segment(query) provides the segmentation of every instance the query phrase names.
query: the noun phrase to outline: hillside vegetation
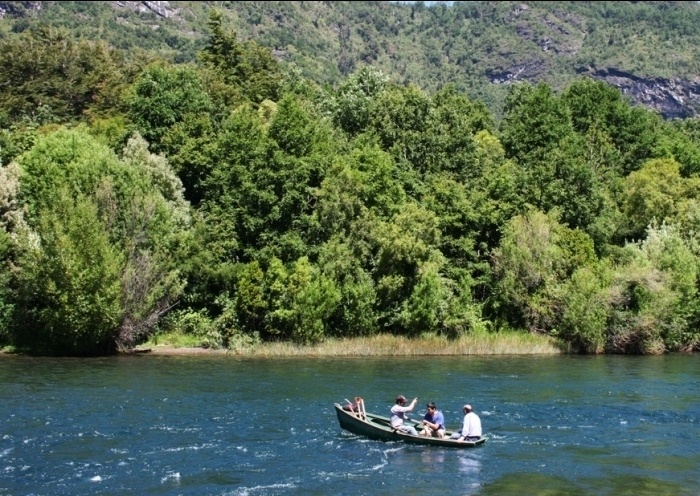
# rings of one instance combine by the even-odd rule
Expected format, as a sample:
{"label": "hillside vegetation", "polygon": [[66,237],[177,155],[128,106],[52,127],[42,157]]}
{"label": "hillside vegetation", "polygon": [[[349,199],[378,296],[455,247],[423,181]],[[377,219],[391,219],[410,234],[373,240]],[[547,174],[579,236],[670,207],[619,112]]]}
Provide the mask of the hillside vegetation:
{"label": "hillside vegetation", "polygon": [[426,7],[424,3],[360,2],[128,2],[0,2],[0,12],[5,12],[0,29],[5,37],[39,23],[68,28],[79,39],[102,40],[131,54],[143,51],[177,62],[193,61],[206,40],[208,12],[213,8],[222,10],[224,27],[237,33],[241,40],[251,39],[268,48],[279,61],[295,64],[311,80],[338,86],[344,78],[365,65],[377,67],[399,84],[413,83],[432,93],[448,84],[485,103],[499,115],[510,83],[517,81],[544,82],[559,91],[580,75],[592,75],[624,90],[630,97],[671,117],[693,115],[700,106],[700,3],[691,2],[456,2]]}
{"label": "hillside vegetation", "polygon": [[[171,56],[147,46],[125,52],[107,39],[96,41],[64,27],[34,22],[7,32],[0,45],[0,346],[39,354],[91,355],[130,350],[159,332],[172,332],[212,348],[243,349],[262,343],[320,344],[329,338],[385,342],[384,336],[461,344],[504,331],[546,336],[577,352],[652,354],[700,349],[700,121],[696,118],[665,120],[655,111],[631,103],[621,91],[601,80],[580,76],[563,85],[510,81],[499,114],[455,84],[436,85],[432,91],[364,65],[330,83],[310,77],[280,58],[280,53],[230,29],[231,11],[212,9],[206,23],[206,34],[195,56]],[[89,12],[105,6],[79,3],[86,26],[99,25]],[[107,6],[126,10],[126,2]]]}

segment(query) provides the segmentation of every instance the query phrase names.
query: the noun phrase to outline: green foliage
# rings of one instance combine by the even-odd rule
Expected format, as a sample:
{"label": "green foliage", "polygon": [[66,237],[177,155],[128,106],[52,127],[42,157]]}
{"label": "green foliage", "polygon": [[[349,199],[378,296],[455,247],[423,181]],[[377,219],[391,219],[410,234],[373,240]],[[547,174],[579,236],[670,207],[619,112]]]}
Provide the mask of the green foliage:
{"label": "green foliage", "polygon": [[4,113],[13,121],[26,119],[39,125],[73,118],[80,118],[88,109],[116,105],[122,78],[119,59],[112,48],[102,42],[76,41],[68,30],[40,26],[0,41],[0,86],[3,90],[0,94],[0,113]]}
{"label": "green foliage", "polygon": [[671,226],[662,225],[661,227],[650,227],[646,241],[626,247],[632,256],[628,263],[620,267],[612,287],[613,315],[609,323],[607,351],[621,353],[657,354],[666,351],[691,350],[697,347],[700,337],[690,323],[697,308],[697,279],[698,269],[696,260],[676,229]]}
{"label": "green foliage", "polygon": [[[129,54],[129,60],[149,56],[179,63],[194,61],[204,47],[214,55],[237,54],[234,47],[245,47],[250,39],[267,48],[262,57],[250,56],[248,67],[261,68],[268,59],[299,68],[303,75],[323,84],[339,86],[347,75],[362,67],[373,66],[401,85],[409,81],[433,93],[451,83],[461,92],[486,103],[494,114],[499,115],[510,82],[526,80],[544,82],[557,89],[564,88],[582,72],[594,75],[597,69],[610,68],[642,77],[691,80],[700,72],[698,52],[700,10],[695,2],[596,2],[533,2],[524,10],[519,2],[484,2],[480,1],[431,7],[397,2],[342,2],[318,5],[298,2],[189,2],[160,6],[168,15],[156,15],[138,4],[125,4],[118,8],[108,3],[56,2],[42,5],[41,10],[28,10],[25,6],[8,12],[0,22],[0,27],[9,39],[26,33],[37,23],[70,30],[78,40],[101,40]],[[211,13],[220,10],[220,34],[212,35],[217,20]],[[224,66],[241,57],[222,57]],[[225,35],[226,29],[237,35]]]}
{"label": "green foliage", "polygon": [[350,135],[355,135],[364,131],[368,128],[372,118],[372,102],[376,96],[387,88],[389,80],[382,72],[370,67],[363,67],[348,77],[339,88],[334,98],[326,104],[333,116],[334,124]]}
{"label": "green foliage", "polygon": [[691,350],[700,343],[700,333],[695,330],[690,320],[695,318],[698,307],[698,267],[697,260],[688,245],[687,241],[682,238],[677,228],[665,224],[648,230],[646,238],[641,247],[644,255],[649,258],[652,264],[666,275],[670,301],[666,302],[666,298],[656,298],[655,305],[668,305],[668,308],[659,310],[665,319],[660,326],[665,349],[670,351]]}
{"label": "green foliage", "polygon": [[112,245],[94,203],[84,197],[73,198],[68,189],[64,188],[54,192],[52,209],[42,209],[38,212],[36,237],[30,236],[23,242],[24,248],[17,264],[22,268],[16,286],[16,319],[14,339],[19,346],[50,354],[88,355],[109,353],[115,350],[116,343],[114,339],[122,312],[121,301],[121,271],[123,264],[123,254]]}
{"label": "green foliage", "polygon": [[494,252],[494,274],[496,286],[493,303],[499,314],[507,320],[534,332],[550,333],[556,329],[561,318],[561,311],[557,303],[561,296],[563,287],[570,274],[594,259],[592,243],[585,233],[571,230],[559,224],[554,216],[531,210],[524,215],[514,217],[507,225],[500,245]]}
{"label": "green foliage", "polygon": [[147,140],[156,152],[161,150],[163,137],[172,127],[188,118],[208,112],[211,108],[211,102],[198,75],[193,68],[186,66],[170,66],[154,65],[143,71],[133,85],[132,92],[129,98],[129,116],[133,120],[142,136]]}
{"label": "green foliage", "polygon": [[445,283],[440,276],[441,264],[431,261],[419,265],[417,272],[417,280],[409,297],[404,300],[397,318],[398,321],[407,334],[416,336],[422,332],[436,332],[445,317],[450,296]]}
{"label": "green foliage", "polygon": [[239,43],[235,34],[226,34],[223,29],[221,12],[214,10],[210,14],[208,23],[211,34],[209,41],[200,54],[200,59],[204,64],[213,68],[223,79],[227,85],[241,88],[242,93],[250,102],[259,103],[267,99],[274,100],[278,98],[281,82],[281,73],[277,62],[271,55],[269,50],[252,41]]}
{"label": "green foliage", "polygon": [[206,191],[205,183],[214,166],[215,154],[212,149],[216,140],[215,126],[211,114],[205,113],[198,114],[186,114],[181,122],[177,123],[168,129],[162,139],[161,147],[171,166],[181,180],[185,191],[185,196],[192,205],[198,206],[202,200]]}
{"label": "green foliage", "polygon": [[659,155],[675,159],[680,165],[681,174],[685,177],[696,176],[700,173],[700,138],[696,128],[700,128],[698,124],[700,119],[696,118],[667,123],[658,141]]}
{"label": "green foliage", "polygon": [[94,140],[84,129],[59,131],[41,138],[32,149],[18,158],[21,170],[18,204],[26,214],[26,224],[15,222],[12,230],[20,242],[15,248],[18,258],[15,306],[17,310],[16,340],[38,352],[68,354],[100,354],[131,347],[144,339],[183,288],[176,268],[181,261],[178,257],[178,245],[185,241],[189,227],[188,207],[182,198],[179,182],[162,158],[149,155],[144,141],[137,137],[126,146],[123,162],[108,148]]}
{"label": "green foliage", "polygon": [[31,148],[36,140],[37,130],[34,126],[28,126],[24,127],[16,126],[12,126],[8,129],[0,129],[0,166],[7,165],[13,161],[17,156]]}
{"label": "green foliage", "polygon": [[290,285],[290,290],[294,295],[294,304],[293,308],[295,322],[291,337],[294,342],[301,343],[315,343],[321,341],[327,333],[326,328],[327,321],[334,312],[340,300],[341,295],[333,282],[322,274],[317,268],[310,265],[306,258],[301,258],[295,263],[289,279]]}
{"label": "green foliage", "polygon": [[[424,209],[412,202],[408,202],[398,214],[389,222],[380,223],[374,236],[374,241],[377,245],[376,265],[373,276],[377,282],[377,291],[379,303],[379,324],[398,332],[406,329],[402,326],[409,321],[419,322],[422,320],[401,315],[404,301],[411,296],[420,280],[419,267],[430,261],[443,264],[442,256],[437,249],[440,239],[438,220],[434,213]],[[410,331],[415,333],[417,331],[413,325]]]}
{"label": "green foliage", "polygon": [[334,283],[340,294],[340,299],[333,313],[328,319],[327,334],[338,337],[363,336],[372,335],[378,331],[378,316],[375,309],[377,298],[375,284],[370,273],[363,266],[366,262],[368,255],[366,240],[361,232],[366,226],[360,221],[354,221],[357,228],[349,231],[355,237],[347,237],[342,234],[342,229],[330,239],[322,245],[319,251],[318,266],[321,273]]}
{"label": "green foliage", "polygon": [[10,236],[4,229],[0,229],[0,347],[10,343],[10,335],[9,331],[10,321],[14,308],[12,302],[10,291],[10,286],[11,276],[9,264],[7,262],[8,256],[10,252],[12,242]]}
{"label": "green foliage", "polygon": [[[205,214],[216,231],[211,233],[215,251],[224,259],[254,260],[264,248],[264,257],[277,256],[287,262],[296,260],[308,250],[306,243],[311,231],[312,197],[325,175],[326,160],[335,152],[332,137],[325,122],[317,120],[313,109],[286,96],[279,104],[270,121],[264,124],[259,114],[246,106],[233,113],[222,129],[215,149],[218,160],[207,182],[207,195],[202,206]],[[244,247],[245,251],[237,251],[237,246]]]}
{"label": "green foliage", "polygon": [[550,86],[541,83],[534,87],[527,84],[513,85],[504,109],[505,115],[500,126],[501,140],[508,155],[524,165],[541,160],[554,150],[573,133],[573,128],[568,110],[554,94]]}
{"label": "green foliage", "polygon": [[[258,329],[262,338],[270,340],[291,340],[298,343],[313,343],[321,341],[326,335],[327,321],[335,311],[341,296],[333,282],[325,276],[304,257],[293,263],[289,268],[285,267],[279,259],[273,258],[264,274],[256,262],[252,262],[242,271],[238,280],[239,288],[236,311],[246,335],[257,335]],[[260,322],[261,327],[251,327]]]}
{"label": "green foliage", "polygon": [[429,119],[432,105],[430,98],[425,92],[414,86],[404,87],[393,87],[379,94],[372,108],[372,128],[379,138],[383,149],[390,152],[396,157],[400,157],[418,171],[425,172],[439,166],[429,154],[432,150],[427,146]]}
{"label": "green foliage", "polygon": [[589,266],[583,266],[575,271],[562,292],[561,302],[563,307],[560,325],[554,334],[569,344],[576,351],[588,353],[600,353],[605,350],[608,320],[612,312],[609,290],[612,280],[611,269],[604,264],[598,264]]}
{"label": "green foliage", "polygon": [[[649,62],[625,25],[613,32],[607,16],[661,29],[682,29],[691,40],[698,32],[681,21],[680,11],[692,18],[698,6],[668,6],[670,24],[658,19],[661,10],[654,5],[531,4],[467,2],[440,8],[363,2],[342,4],[238,3],[213,12],[192,3],[195,41],[184,43],[173,36],[161,54],[201,48],[196,65],[149,62],[143,51],[130,54],[128,65],[106,44],[90,43],[61,29],[20,27],[3,37],[0,70],[13,85],[0,99],[0,321],[35,323],[0,336],[42,352],[89,354],[130,347],[146,338],[181,295],[181,310],[167,323],[209,347],[236,349],[271,339],[315,344],[328,336],[369,336],[381,330],[413,336],[429,333],[453,337],[505,326],[561,337],[576,351],[653,353],[699,348],[700,307],[697,300],[700,143],[697,120],[666,123],[649,111],[633,107],[619,90],[593,79],[573,79],[568,60],[589,67],[618,67],[620,36],[638,57],[633,70],[642,71]],[[47,19],[72,7],[62,2],[36,14]],[[120,11],[137,32],[143,20],[126,6]],[[343,13],[331,38],[324,37],[331,14]],[[82,11],[100,17],[103,4],[84,4]],[[58,125],[85,119],[91,126],[68,130]],[[161,35],[143,34],[144,48],[153,48]],[[488,79],[498,82],[537,80],[539,84],[483,84]],[[175,29],[173,19],[158,21],[164,32]],[[504,99],[503,120],[496,126],[502,108],[486,109]]]}
{"label": "green foliage", "polygon": [[681,177],[678,163],[673,160],[650,160],[639,170],[630,174],[625,180],[625,199],[623,210],[630,223],[630,234],[638,240],[652,222],[660,223],[666,221],[671,221],[676,218],[678,210],[678,201],[685,196],[685,188],[684,181]]}

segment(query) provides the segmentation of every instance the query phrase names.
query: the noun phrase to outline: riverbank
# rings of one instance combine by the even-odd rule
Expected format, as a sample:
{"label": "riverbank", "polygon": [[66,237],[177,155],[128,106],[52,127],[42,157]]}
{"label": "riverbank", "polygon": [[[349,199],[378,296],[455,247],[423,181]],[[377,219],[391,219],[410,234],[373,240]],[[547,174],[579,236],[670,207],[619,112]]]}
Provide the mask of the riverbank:
{"label": "riverbank", "polygon": [[453,340],[440,336],[433,335],[410,338],[385,334],[368,337],[361,337],[346,339],[330,339],[315,345],[298,345],[287,342],[262,343],[251,346],[232,349],[213,349],[194,346],[180,346],[177,339],[169,340],[167,335],[160,335],[157,340],[138,347],[135,352],[150,355],[229,355],[246,357],[278,357],[301,356],[317,357],[346,356],[437,356],[460,355],[516,355],[559,354],[566,353],[566,347],[550,337],[518,332],[500,332],[469,335]]}

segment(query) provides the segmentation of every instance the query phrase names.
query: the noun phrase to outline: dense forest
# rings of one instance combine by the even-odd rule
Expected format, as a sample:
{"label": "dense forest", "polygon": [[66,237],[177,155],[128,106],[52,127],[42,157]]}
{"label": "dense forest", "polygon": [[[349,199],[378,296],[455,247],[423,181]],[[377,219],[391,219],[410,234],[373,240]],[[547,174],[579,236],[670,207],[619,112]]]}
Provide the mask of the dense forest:
{"label": "dense forest", "polygon": [[69,30],[76,39],[103,41],[135,58],[154,55],[174,63],[195,62],[209,35],[208,12],[214,7],[222,12],[222,26],[243,41],[252,40],[270,49],[275,60],[295,67],[308,79],[336,87],[364,65],[377,68],[398,84],[414,84],[431,94],[452,83],[458,92],[485,103],[499,119],[511,82],[546,83],[559,93],[581,76],[605,81],[617,87],[636,102],[655,109],[668,117],[691,117],[700,111],[700,6],[699,2],[541,1],[398,2],[376,1],[331,2],[315,1],[158,1],[62,2],[0,1],[0,39],[11,37],[38,24]]}
{"label": "dense forest", "polygon": [[631,103],[618,89],[583,75],[561,89],[546,83],[508,84],[501,116],[451,83],[431,91],[363,64],[332,86],[307,77],[296,65],[279,62],[270,49],[225,27],[221,10],[210,11],[206,40],[192,61],[176,61],[146,53],[132,54],[103,41],[85,39],[64,28],[38,23],[0,40],[0,345],[42,354],[93,355],[131,349],[159,330],[175,329],[195,335],[207,346],[237,348],[265,341],[318,342],[330,337],[439,334],[454,338],[470,333],[514,329],[560,338],[576,352],[652,354],[700,350],[700,119],[665,120],[657,113]]}

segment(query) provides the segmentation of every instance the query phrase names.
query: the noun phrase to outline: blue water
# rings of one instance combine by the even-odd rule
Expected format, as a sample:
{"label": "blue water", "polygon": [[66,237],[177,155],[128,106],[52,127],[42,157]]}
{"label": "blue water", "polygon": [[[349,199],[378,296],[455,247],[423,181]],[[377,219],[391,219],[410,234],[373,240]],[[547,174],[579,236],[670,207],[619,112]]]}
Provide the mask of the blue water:
{"label": "blue water", "polygon": [[[453,357],[342,359],[242,359],[220,356],[173,357],[141,356],[78,360],[0,356],[0,495],[155,494],[209,495],[444,494],[477,495],[700,495],[700,355],[676,355],[656,357]],[[340,430],[332,404],[361,394],[368,410],[386,414],[398,393],[419,398],[420,414],[428,401],[436,401],[450,428],[460,425],[462,404],[469,401],[482,419],[488,443],[475,449],[455,450],[370,441]]]}

